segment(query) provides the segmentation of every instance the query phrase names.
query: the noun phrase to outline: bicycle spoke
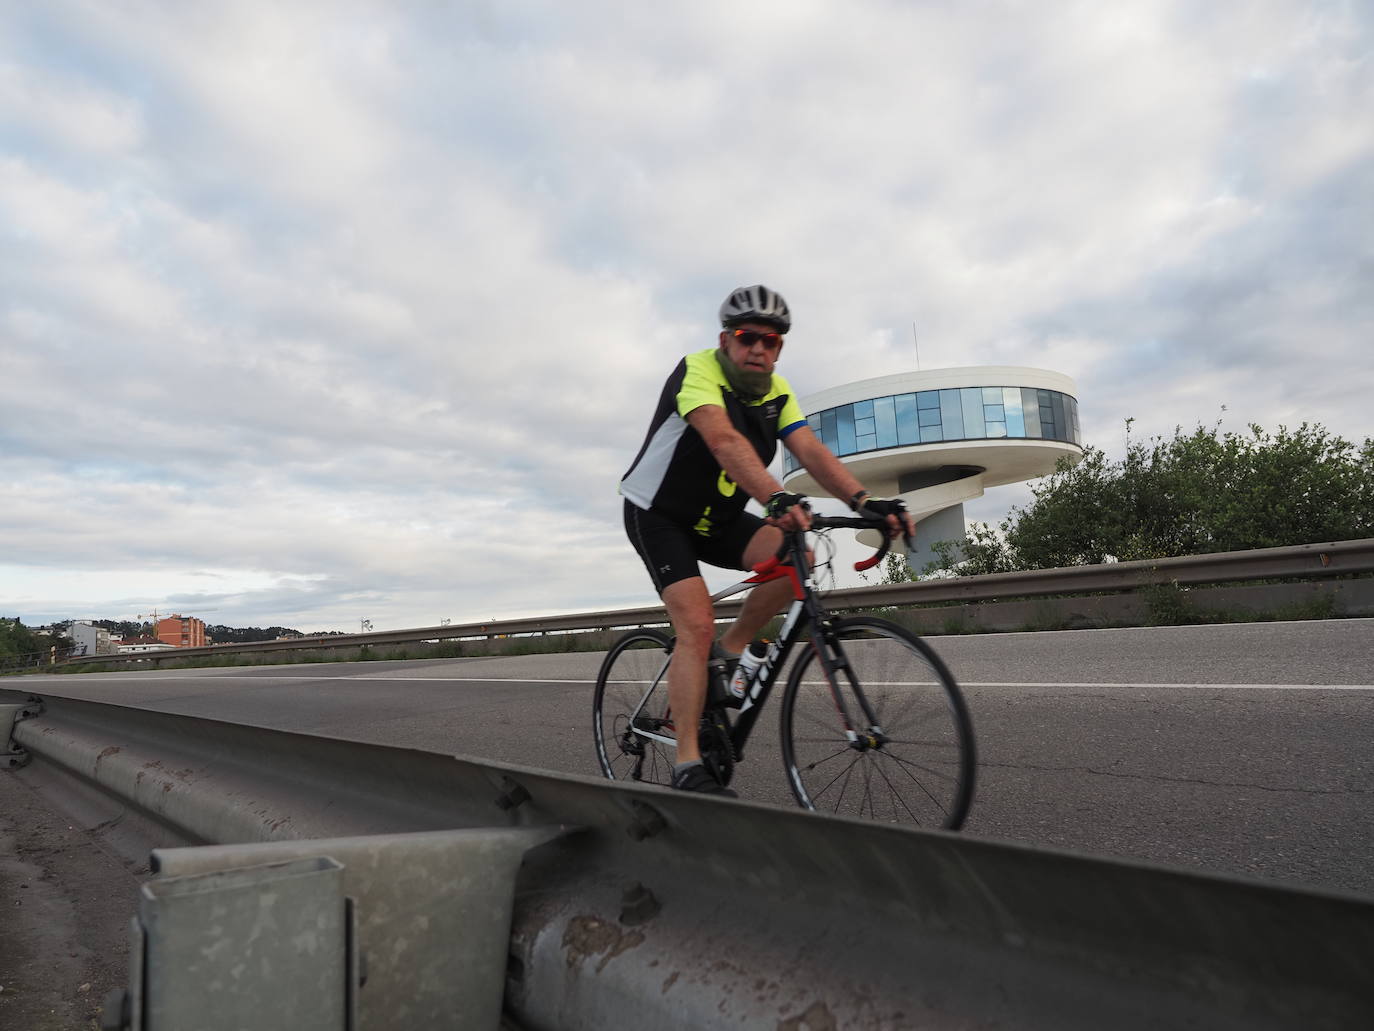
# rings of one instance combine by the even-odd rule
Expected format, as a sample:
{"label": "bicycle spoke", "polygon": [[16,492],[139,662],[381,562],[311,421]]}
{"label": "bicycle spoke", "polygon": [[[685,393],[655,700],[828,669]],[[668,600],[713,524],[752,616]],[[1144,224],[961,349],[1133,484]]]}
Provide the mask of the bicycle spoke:
{"label": "bicycle spoke", "polygon": [[809,729],[820,731],[832,736],[836,728],[836,719],[838,713],[832,713],[831,719],[827,720],[820,715],[808,713],[805,720]]}
{"label": "bicycle spoke", "polygon": [[819,760],[806,764],[806,770],[813,770],[825,763],[838,756],[842,756],[851,751],[848,747],[844,747]]}
{"label": "bicycle spoke", "polygon": [[953,749],[957,752],[959,748],[958,742],[943,740],[924,740],[897,738],[888,735],[884,735],[885,744],[899,744],[925,748],[940,748]]}
{"label": "bicycle spoke", "polygon": [[840,710],[833,702],[833,697],[830,693],[828,686],[822,685],[817,689],[824,694],[829,706],[817,714],[809,711],[804,714],[805,722],[812,727],[832,735],[838,727],[843,732],[842,718]]}
{"label": "bicycle spoke", "polygon": [[894,698],[895,694],[883,694],[881,698],[881,703],[874,706],[874,713],[878,718],[878,722],[884,725],[897,726],[903,725],[914,709],[919,705],[923,704],[923,700],[912,693],[903,699],[903,705],[891,713],[886,713],[885,709],[889,699]]}
{"label": "bicycle spoke", "polygon": [[[914,764],[900,764],[898,768],[905,772],[914,784],[933,802],[944,811],[947,811],[940,799],[931,793],[924,783],[914,776],[905,766]],[[947,778],[952,780],[956,778]]]}
{"label": "bicycle spoke", "polygon": [[938,769],[927,766],[902,757],[883,748],[879,753],[900,764],[903,768],[910,767],[925,773],[956,783],[959,779],[958,774],[950,774]]}
{"label": "bicycle spoke", "polygon": [[[818,801],[820,797],[826,793],[840,778],[845,776],[852,771],[853,766],[853,761],[833,777],[829,783],[819,792],[812,795],[812,803]],[[840,793],[843,794],[843,786]],[[857,761],[857,752],[855,756]]]}
{"label": "bicycle spoke", "polygon": [[608,653],[597,678],[593,704],[598,758],[603,773],[610,778],[649,783],[668,784],[672,772],[667,757],[673,748],[671,724],[667,722],[667,690],[665,676],[669,663],[670,638],[655,629],[632,631],[621,637]]}
{"label": "bicycle spoke", "polygon": [[[905,799],[892,783],[883,769],[875,764],[875,768],[891,790],[893,798],[906,810],[912,821],[918,824],[923,823],[917,815],[906,803]],[[935,799],[937,805],[944,811],[944,807]],[[896,811],[894,806],[894,815]]]}
{"label": "bicycle spoke", "polygon": [[[864,798],[868,803],[870,811],[876,819],[876,807],[873,802],[872,797],[872,764],[868,762],[863,762],[864,778]],[[864,812],[863,804],[861,803],[859,811],[860,818]]]}
{"label": "bicycle spoke", "polygon": [[834,812],[838,813],[849,784],[855,764],[851,763],[847,768],[845,774],[844,781],[841,787],[840,793],[836,801]]}
{"label": "bicycle spoke", "polygon": [[842,741],[847,748],[848,739],[837,733],[833,733],[824,737],[814,738],[797,738],[795,739],[798,744],[833,744],[838,741]]}

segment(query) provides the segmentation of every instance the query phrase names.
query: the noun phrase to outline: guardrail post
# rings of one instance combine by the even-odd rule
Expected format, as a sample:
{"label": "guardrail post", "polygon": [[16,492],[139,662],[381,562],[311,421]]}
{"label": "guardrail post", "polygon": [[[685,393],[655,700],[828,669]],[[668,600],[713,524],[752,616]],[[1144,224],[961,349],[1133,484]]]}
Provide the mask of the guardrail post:
{"label": "guardrail post", "polygon": [[116,1012],[130,1031],[179,1031],[184,1028],[227,1029],[251,1027],[259,1031],[348,1031],[354,1025],[348,1012],[348,919],[342,888],[342,865],[328,857],[315,857],[246,868],[153,880],[141,886],[139,913],[132,926],[131,979],[127,1001],[107,996],[106,1009]]}
{"label": "guardrail post", "polygon": [[501,1017],[516,878],[527,850],[565,834],[563,827],[489,828],[154,850],[151,863],[160,877],[144,885],[130,953],[130,991],[109,996],[105,1011],[116,1015],[111,1031],[164,1031],[193,1027],[206,1031],[369,1031],[406,1027],[496,1028]]}
{"label": "guardrail post", "polygon": [[12,731],[15,718],[23,706],[11,704],[0,704],[0,762],[8,768],[14,768],[23,765],[29,755],[22,747],[12,740]]}
{"label": "guardrail post", "polygon": [[30,760],[30,753],[18,742],[13,739],[13,728],[17,721],[41,711],[41,702],[36,699],[30,699],[24,703],[0,703],[0,767],[7,769],[14,769],[24,765]]}

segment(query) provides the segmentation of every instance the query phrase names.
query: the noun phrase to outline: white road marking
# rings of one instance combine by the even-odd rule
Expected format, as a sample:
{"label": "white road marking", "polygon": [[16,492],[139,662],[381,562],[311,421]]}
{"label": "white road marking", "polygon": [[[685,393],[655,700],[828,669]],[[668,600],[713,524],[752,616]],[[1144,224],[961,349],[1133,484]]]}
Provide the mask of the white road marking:
{"label": "white road marking", "polygon": [[959,682],[962,688],[975,687],[1085,688],[1192,689],[1259,690],[1317,691],[1324,690],[1365,691],[1374,690],[1374,684],[1273,684],[1261,683],[1239,684],[1213,683],[1170,683],[1114,682],[1083,683],[1071,682],[1045,683],[1017,682],[971,682]]}
{"label": "white road marking", "polygon": [[[959,681],[960,688],[1075,688],[1239,690],[1302,691],[1374,691],[1374,684],[1160,683],[1154,682],[997,682]],[[447,683],[577,684],[590,686],[596,678],[437,677],[407,676],[374,673],[361,676],[251,676],[221,675],[201,677],[189,677],[168,672],[154,679],[186,680],[207,684],[224,681],[256,682],[266,684],[282,680],[357,682],[372,680]],[[128,674],[83,674],[79,675],[56,675],[49,678],[51,682],[68,683],[128,679]],[[887,686],[931,685],[933,681],[877,682]]]}

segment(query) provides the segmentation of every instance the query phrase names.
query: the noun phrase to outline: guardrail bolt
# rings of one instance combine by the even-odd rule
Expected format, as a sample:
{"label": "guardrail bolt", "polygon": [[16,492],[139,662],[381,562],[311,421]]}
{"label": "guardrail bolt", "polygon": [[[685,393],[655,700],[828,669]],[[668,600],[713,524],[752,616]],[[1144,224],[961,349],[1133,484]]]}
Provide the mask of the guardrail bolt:
{"label": "guardrail bolt", "polygon": [[651,806],[635,799],[631,804],[635,818],[627,830],[630,837],[636,841],[641,841],[654,836],[666,829],[668,825],[666,819],[655,809]]}
{"label": "guardrail bolt", "polygon": [[522,785],[508,778],[503,778],[501,787],[505,790],[496,800],[497,807],[504,811],[515,809],[531,799],[529,791]]}
{"label": "guardrail bolt", "polygon": [[622,906],[618,921],[624,926],[635,926],[647,922],[661,911],[661,904],[651,891],[641,883],[637,882],[625,890],[622,896]]}

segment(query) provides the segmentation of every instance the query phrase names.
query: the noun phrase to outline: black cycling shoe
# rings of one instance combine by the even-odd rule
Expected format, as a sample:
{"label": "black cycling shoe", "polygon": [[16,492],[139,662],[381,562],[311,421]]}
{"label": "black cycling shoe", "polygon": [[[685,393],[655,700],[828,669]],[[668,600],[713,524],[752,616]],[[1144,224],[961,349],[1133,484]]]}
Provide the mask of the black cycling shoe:
{"label": "black cycling shoe", "polygon": [[674,774],[671,784],[672,789],[720,795],[733,798],[739,797],[736,793],[721,784],[703,763],[694,763],[681,771]]}

